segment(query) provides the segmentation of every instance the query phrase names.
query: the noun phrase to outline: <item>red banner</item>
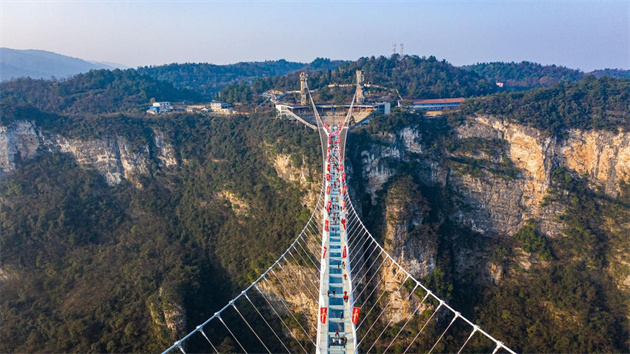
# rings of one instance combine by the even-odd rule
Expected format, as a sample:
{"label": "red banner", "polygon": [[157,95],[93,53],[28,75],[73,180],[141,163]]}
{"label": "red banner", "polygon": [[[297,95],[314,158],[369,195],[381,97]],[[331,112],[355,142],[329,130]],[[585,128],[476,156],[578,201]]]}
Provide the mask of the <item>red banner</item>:
{"label": "red banner", "polygon": [[354,307],[353,309],[352,318],[352,323],[356,325],[357,325],[360,312],[360,308],[358,307]]}
{"label": "red banner", "polygon": [[347,249],[345,245],[342,252],[342,257],[345,258],[347,257]]}
{"label": "red banner", "polygon": [[323,249],[323,259],[325,259],[326,254],[327,250],[327,247],[324,246]]}
{"label": "red banner", "polygon": [[326,323],[327,313],[327,308],[325,307],[321,307],[320,310],[320,317],[321,323],[325,324]]}

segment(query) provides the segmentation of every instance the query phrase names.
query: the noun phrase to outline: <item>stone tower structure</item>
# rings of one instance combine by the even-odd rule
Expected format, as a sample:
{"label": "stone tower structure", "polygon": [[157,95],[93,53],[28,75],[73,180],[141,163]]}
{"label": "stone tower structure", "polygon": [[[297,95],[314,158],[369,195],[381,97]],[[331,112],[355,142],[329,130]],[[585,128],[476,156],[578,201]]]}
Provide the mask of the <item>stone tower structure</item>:
{"label": "stone tower structure", "polygon": [[303,106],[308,104],[307,97],[307,83],[308,75],[306,72],[302,72],[301,74],[300,72],[300,102]]}
{"label": "stone tower structure", "polygon": [[356,73],[356,99],[357,103],[364,103],[365,99],[362,86],[363,80],[363,75],[361,70],[357,70]]}

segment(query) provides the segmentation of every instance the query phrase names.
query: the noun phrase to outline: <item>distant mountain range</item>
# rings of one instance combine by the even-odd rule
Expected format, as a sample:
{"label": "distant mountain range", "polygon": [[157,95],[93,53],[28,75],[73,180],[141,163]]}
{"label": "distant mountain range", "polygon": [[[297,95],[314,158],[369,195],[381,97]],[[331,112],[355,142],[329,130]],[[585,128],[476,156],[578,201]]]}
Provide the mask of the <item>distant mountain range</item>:
{"label": "distant mountain range", "polygon": [[549,87],[560,82],[577,82],[590,74],[598,78],[605,76],[616,78],[630,78],[630,70],[616,69],[601,69],[586,73],[576,69],[571,69],[563,66],[551,65],[544,65],[527,61],[523,61],[519,63],[513,62],[502,62],[480,63],[464,66],[461,68],[472,71],[484,77],[497,83],[501,83],[502,87],[509,89],[523,90],[538,87]]}
{"label": "distant mountain range", "polygon": [[[246,62],[224,65],[216,65],[208,63],[176,63],[164,65],[139,67],[135,70],[142,74],[173,84],[175,88],[193,90],[207,98],[212,97],[227,86],[242,83],[251,84],[255,79],[277,77],[282,77],[295,71],[304,70],[323,73],[347,66],[348,80],[353,80],[354,70],[359,69],[370,72],[375,68],[365,67],[360,63],[366,62],[367,58],[355,62],[317,58],[311,63],[290,62],[285,60],[258,62]],[[525,90],[536,87],[549,87],[560,82],[576,82],[588,75],[593,75],[598,78],[604,76],[619,78],[630,78],[630,70],[618,69],[602,69],[586,73],[579,70],[553,65],[543,65],[532,62],[524,61],[519,63],[513,62],[495,62],[466,65],[456,69],[446,62],[442,64],[457,71],[462,69],[466,72],[472,72],[492,83],[500,83],[505,90]],[[29,77],[35,79],[68,78],[91,70],[104,69],[129,69],[126,66],[114,63],[89,61],[42,50],[20,50],[0,47],[0,82],[22,77]],[[405,61],[421,72],[419,65],[439,66],[433,59],[425,61],[413,56],[398,59]],[[427,95],[417,90],[429,84],[425,84],[408,88],[418,97]],[[416,72],[403,82],[422,80],[423,73]],[[291,85],[295,85],[296,79],[292,78]]]}
{"label": "distant mountain range", "polygon": [[103,69],[126,68],[125,66],[113,63],[108,63],[92,62],[51,52],[40,50],[21,50],[6,48],[0,48],[0,81],[7,81],[14,78],[24,77],[49,79],[53,77],[58,78],[66,78],[95,69]]}

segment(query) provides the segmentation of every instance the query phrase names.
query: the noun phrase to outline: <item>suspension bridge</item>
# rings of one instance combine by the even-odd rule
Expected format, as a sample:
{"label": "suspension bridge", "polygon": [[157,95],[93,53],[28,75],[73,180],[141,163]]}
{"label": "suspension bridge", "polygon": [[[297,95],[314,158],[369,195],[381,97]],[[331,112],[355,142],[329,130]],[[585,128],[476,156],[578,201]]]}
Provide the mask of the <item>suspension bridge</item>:
{"label": "suspension bridge", "polygon": [[344,162],[346,138],[356,93],[344,121],[323,122],[312,97],[308,91],[311,106],[317,122],[324,165],[320,195],[311,217],[295,240],[260,277],[211,317],[163,352],[212,352],[325,353],[392,352],[399,353],[466,352],[515,353],[510,348],[458,312],[404,269],[370,233],[362,222],[348,195]]}

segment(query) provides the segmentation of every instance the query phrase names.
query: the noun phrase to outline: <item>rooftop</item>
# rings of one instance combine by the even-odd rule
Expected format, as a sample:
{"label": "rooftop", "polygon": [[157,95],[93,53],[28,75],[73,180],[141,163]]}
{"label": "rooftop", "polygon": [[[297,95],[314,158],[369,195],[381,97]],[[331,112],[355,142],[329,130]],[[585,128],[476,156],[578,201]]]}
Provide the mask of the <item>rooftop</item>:
{"label": "rooftop", "polygon": [[465,98],[447,98],[431,99],[427,99],[411,100],[412,104],[446,104],[463,103],[465,100]]}

